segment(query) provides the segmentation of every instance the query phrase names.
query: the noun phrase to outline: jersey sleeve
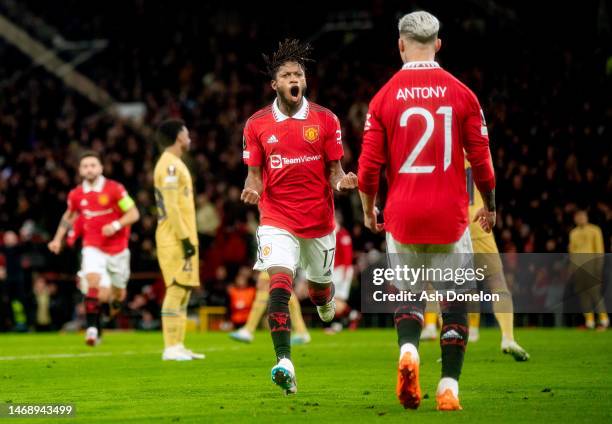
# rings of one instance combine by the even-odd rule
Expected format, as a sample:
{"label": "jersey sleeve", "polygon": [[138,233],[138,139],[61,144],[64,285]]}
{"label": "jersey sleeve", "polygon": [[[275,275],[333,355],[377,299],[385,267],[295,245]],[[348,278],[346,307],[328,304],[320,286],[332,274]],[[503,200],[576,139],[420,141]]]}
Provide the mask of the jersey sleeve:
{"label": "jersey sleeve", "polygon": [[364,130],[362,148],[361,154],[358,161],[358,183],[360,191],[369,195],[373,195],[377,193],[379,186],[380,171],[385,161],[386,153],[386,134],[381,120],[379,103],[379,96],[377,95],[370,104],[365,123]]}
{"label": "jersey sleeve", "polygon": [[171,163],[161,170],[158,181],[159,186],[158,188],[162,207],[165,212],[165,217],[174,231],[178,239],[182,240],[189,237],[189,231],[187,226],[180,214],[179,201],[181,182],[181,170],[175,165]]}
{"label": "jersey sleeve", "polygon": [[342,159],[344,155],[340,122],[336,115],[332,114],[328,119],[326,135],[324,142],[325,161],[334,161]]}
{"label": "jersey sleeve", "polygon": [[243,162],[248,166],[262,166],[264,162],[264,150],[254,130],[252,120],[248,120],[245,126],[243,134]]}
{"label": "jersey sleeve", "polygon": [[474,182],[479,192],[484,193],[490,193],[495,187],[495,178],[491,156],[489,148],[489,139],[484,114],[476,97],[473,93],[469,92],[466,101],[466,114],[462,126],[464,146],[468,160],[472,168],[472,173]]}
{"label": "jersey sleeve", "polygon": [[79,201],[78,203],[77,195],[75,190],[71,190],[68,195],[67,202],[67,209],[71,212],[79,212]]}
{"label": "jersey sleeve", "polygon": [[116,183],[113,192],[116,203],[120,210],[124,213],[130,209],[135,206],[135,203],[123,185],[119,183]]}

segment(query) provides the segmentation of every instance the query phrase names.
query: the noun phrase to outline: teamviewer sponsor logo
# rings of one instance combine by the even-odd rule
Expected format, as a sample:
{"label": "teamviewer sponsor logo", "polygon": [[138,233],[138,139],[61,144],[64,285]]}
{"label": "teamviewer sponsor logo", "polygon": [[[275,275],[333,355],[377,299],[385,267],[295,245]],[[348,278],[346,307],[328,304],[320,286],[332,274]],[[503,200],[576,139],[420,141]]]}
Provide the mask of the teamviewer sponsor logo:
{"label": "teamviewer sponsor logo", "polygon": [[270,155],[270,167],[273,169],[278,169],[282,168],[283,164],[282,158],[281,155]]}

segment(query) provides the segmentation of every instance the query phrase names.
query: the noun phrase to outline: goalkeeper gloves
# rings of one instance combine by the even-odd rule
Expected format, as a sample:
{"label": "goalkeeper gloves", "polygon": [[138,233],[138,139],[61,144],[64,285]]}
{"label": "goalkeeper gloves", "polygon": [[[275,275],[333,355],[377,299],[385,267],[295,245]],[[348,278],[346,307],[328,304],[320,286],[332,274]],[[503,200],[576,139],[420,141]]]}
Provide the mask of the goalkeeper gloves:
{"label": "goalkeeper gloves", "polygon": [[190,242],[189,238],[186,238],[181,240],[182,245],[184,254],[184,259],[187,259],[195,255],[196,251],[195,246]]}

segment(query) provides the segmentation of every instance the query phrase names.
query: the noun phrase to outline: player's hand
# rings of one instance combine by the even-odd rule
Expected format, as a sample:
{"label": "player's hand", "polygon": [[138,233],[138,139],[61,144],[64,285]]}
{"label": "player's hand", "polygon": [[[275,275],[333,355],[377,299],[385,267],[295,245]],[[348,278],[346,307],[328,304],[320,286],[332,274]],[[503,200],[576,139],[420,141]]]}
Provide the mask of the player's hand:
{"label": "player's hand", "polygon": [[116,230],[111,223],[106,225],[104,225],[102,229],[102,233],[105,237],[109,237],[115,234]]}
{"label": "player's hand", "polygon": [[53,239],[52,241],[48,243],[48,247],[51,252],[57,255],[58,254],[59,254],[61,250],[62,244],[61,240],[59,240]]}
{"label": "player's hand", "polygon": [[244,188],[242,192],[240,197],[242,201],[248,204],[256,205],[259,201],[260,200],[260,196],[256,191],[252,189],[247,187],[248,188]]}
{"label": "player's hand", "polygon": [[496,211],[489,212],[484,208],[480,208],[476,213],[474,217],[473,222],[478,222],[481,227],[485,232],[490,233],[495,225],[496,221]]}
{"label": "player's hand", "polygon": [[347,191],[352,190],[358,187],[358,181],[357,177],[354,173],[350,172],[346,174],[345,174],[338,183],[336,188],[340,191]]}
{"label": "player's hand", "polygon": [[364,224],[368,229],[374,233],[380,233],[384,228],[384,224],[379,223],[377,222],[378,208],[375,207],[371,213],[364,213]]}
{"label": "player's hand", "polygon": [[181,240],[182,245],[184,254],[184,259],[187,259],[195,255],[196,251],[195,247],[188,238],[186,238]]}

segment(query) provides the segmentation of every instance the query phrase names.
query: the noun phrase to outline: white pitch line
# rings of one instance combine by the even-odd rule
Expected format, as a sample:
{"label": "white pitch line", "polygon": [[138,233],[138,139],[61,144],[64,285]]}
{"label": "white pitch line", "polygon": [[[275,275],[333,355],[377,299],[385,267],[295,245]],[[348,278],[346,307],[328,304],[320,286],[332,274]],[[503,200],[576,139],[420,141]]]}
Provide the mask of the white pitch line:
{"label": "white pitch line", "polygon": [[[0,361],[30,360],[47,359],[71,359],[76,358],[99,357],[119,356],[142,355],[162,354],[160,349],[155,351],[135,351],[113,352],[100,352],[78,353],[71,354],[67,353],[51,354],[28,355],[18,356],[0,356]],[[219,348],[213,347],[206,349],[202,349],[203,352],[210,352],[234,350],[240,350],[239,346],[228,348]]]}

